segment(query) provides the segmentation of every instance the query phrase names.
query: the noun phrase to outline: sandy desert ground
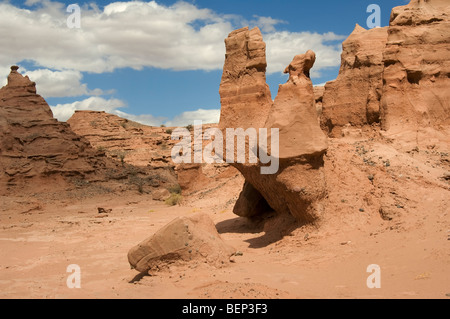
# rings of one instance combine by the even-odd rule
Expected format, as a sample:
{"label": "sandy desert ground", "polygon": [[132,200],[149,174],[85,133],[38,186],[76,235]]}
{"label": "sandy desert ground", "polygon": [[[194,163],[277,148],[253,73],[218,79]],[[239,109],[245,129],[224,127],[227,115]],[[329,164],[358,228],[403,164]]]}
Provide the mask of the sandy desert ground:
{"label": "sandy desert ground", "polygon": [[[437,178],[443,171],[420,163],[436,159],[429,151],[412,155],[399,152],[393,147],[366,141],[351,141],[333,140],[325,164],[331,175],[343,176],[333,181],[342,189],[338,197],[329,196],[324,205],[327,217],[319,224],[296,227],[273,227],[270,220],[253,223],[232,213],[233,205],[225,201],[230,190],[220,188],[200,201],[198,196],[179,206],[168,206],[161,202],[152,201],[148,195],[132,191],[102,194],[95,186],[75,189],[62,193],[2,197],[0,240],[0,298],[310,298],[448,298],[450,293],[449,254],[450,235],[448,185]],[[128,250],[178,216],[188,216],[202,211],[212,218],[222,238],[243,255],[232,256],[229,263],[218,269],[205,263],[175,265],[169,269],[143,276],[131,268],[126,258]],[[368,190],[353,181],[368,174],[367,169],[372,169],[376,181],[382,184],[382,190],[395,194],[401,214],[385,221],[371,203],[370,194],[377,194],[381,188],[373,184]],[[367,166],[357,152],[361,143],[374,150],[373,157],[391,156],[392,167]],[[81,289],[68,289],[66,281],[71,273],[65,272],[69,264],[78,264],[81,270]],[[369,289],[367,285],[367,267],[372,264],[379,265],[381,270],[381,288]],[[334,155],[341,160],[349,160],[354,168],[345,173],[332,165]],[[98,214],[98,206],[113,210],[107,214]],[[415,171],[409,167],[417,164]],[[405,161],[405,155],[411,162]]]}

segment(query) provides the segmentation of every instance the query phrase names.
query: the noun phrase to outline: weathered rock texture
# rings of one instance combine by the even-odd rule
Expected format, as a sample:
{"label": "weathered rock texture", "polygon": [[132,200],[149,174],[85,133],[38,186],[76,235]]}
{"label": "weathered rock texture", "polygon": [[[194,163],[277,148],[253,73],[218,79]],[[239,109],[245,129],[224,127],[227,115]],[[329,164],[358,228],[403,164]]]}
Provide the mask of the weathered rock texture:
{"label": "weathered rock texture", "polygon": [[191,217],[178,217],[158,231],[153,235],[131,249],[128,254],[128,259],[131,266],[141,272],[161,270],[173,263],[188,262],[206,262],[216,267],[220,267],[228,263],[230,258],[235,252],[234,248],[225,243],[218,233],[212,220],[205,214],[197,214]]}
{"label": "weathered rock texture", "polygon": [[[319,216],[315,203],[326,194],[322,173],[322,156],[327,147],[326,137],[319,127],[312,84],[308,74],[315,61],[315,54],[311,51],[295,57],[285,71],[290,75],[286,84],[280,86],[277,98],[272,102],[269,89],[265,81],[266,60],[265,55],[265,46],[259,29],[250,30],[244,28],[230,33],[226,41],[226,56],[220,90],[222,108],[219,128],[226,134],[226,128],[253,128],[257,131],[261,128],[278,128],[280,144],[279,150],[280,166],[277,174],[261,175],[261,163],[253,164],[232,163],[247,180],[233,210],[238,216],[251,217],[261,214],[268,210],[273,210],[280,214],[289,214],[304,222],[311,222]],[[269,133],[269,146],[271,137]]]}
{"label": "weathered rock texture", "polygon": [[327,149],[327,140],[317,123],[317,113],[315,109],[315,100],[312,83],[309,77],[309,72],[315,61],[315,53],[310,50],[304,54],[297,55],[285,70],[284,73],[289,73],[289,78],[286,84],[280,85],[277,96],[270,111],[266,122],[265,127],[270,128],[279,128],[280,159],[289,159],[298,158],[305,155],[312,155],[321,154]]}
{"label": "weathered rock texture", "polygon": [[389,27],[366,30],[357,25],[354,31],[343,44],[342,61],[338,78],[326,84],[322,102],[321,128],[333,136],[340,136],[345,125],[358,126],[379,122],[386,135],[408,142],[424,145],[431,140],[448,140],[450,119],[450,53],[448,49],[450,41],[450,3],[445,0],[411,0],[408,5],[397,7],[392,10]]}
{"label": "weathered rock texture", "polygon": [[36,93],[36,86],[27,76],[23,76],[17,72],[18,67],[13,66],[8,77],[8,84],[0,89],[0,173],[1,189],[4,190],[9,187],[27,185],[32,178],[59,177],[77,177],[90,181],[100,180],[104,178],[104,169],[108,167],[115,167],[113,163],[107,161],[103,153],[92,148],[87,140],[74,133],[68,124],[59,122],[54,118],[50,108],[44,99]]}
{"label": "weathered rock texture", "polygon": [[[175,164],[171,158],[172,147],[180,141],[171,139],[171,134],[175,127],[152,127],[128,120],[115,115],[97,111],[76,111],[68,121],[73,131],[87,139],[94,148],[104,151],[107,156],[121,163],[122,161],[137,167],[141,170],[146,171],[148,176],[154,176],[151,185],[156,186],[172,185],[178,183],[181,187],[184,195],[210,190],[229,178],[238,174],[236,169],[227,164],[218,164],[208,165],[204,163],[194,164]],[[217,127],[217,124],[204,124],[202,130]],[[192,155],[194,139],[192,136]],[[160,198],[160,194],[155,194],[156,198]]]}
{"label": "weathered rock texture", "polygon": [[319,121],[322,114],[323,104],[323,97],[325,89],[325,87],[323,86],[316,86],[313,88],[314,92],[315,104],[318,117]]}
{"label": "weathered rock texture", "polygon": [[105,150],[107,155],[112,158],[121,161],[137,166],[143,167],[150,166],[153,168],[175,168],[170,156],[170,151],[175,142],[170,139],[171,128],[151,127],[110,114],[98,111],[75,111],[71,118],[67,121],[74,132],[88,139],[94,148]]}
{"label": "weathered rock texture", "polygon": [[380,106],[380,101],[382,90],[382,76],[384,67],[383,60],[383,50],[386,44],[387,36],[387,27],[367,30],[357,24],[352,34],[342,43],[341,65],[337,79],[326,83],[322,103],[321,125],[324,130],[330,133],[339,133],[340,129],[347,124],[358,126],[379,122]]}
{"label": "weathered rock texture", "polygon": [[[439,131],[448,130],[446,136],[448,140],[450,123],[450,2],[445,0],[411,0],[410,5],[393,8],[391,15],[387,43],[383,55],[384,66],[381,121],[382,128],[392,134],[408,134],[416,131],[418,135],[412,134],[412,138],[419,142],[421,134],[427,130],[432,129]],[[427,138],[422,134],[422,139]]]}
{"label": "weathered rock texture", "polygon": [[255,128],[264,127],[265,122],[272,104],[270,89],[266,82],[265,72],[267,64],[266,62],[265,47],[260,30],[257,27],[249,31],[247,27],[231,32],[225,41],[226,49],[226,57],[219,91],[221,99],[221,111],[220,126],[226,128],[241,128],[246,129],[250,127]]}

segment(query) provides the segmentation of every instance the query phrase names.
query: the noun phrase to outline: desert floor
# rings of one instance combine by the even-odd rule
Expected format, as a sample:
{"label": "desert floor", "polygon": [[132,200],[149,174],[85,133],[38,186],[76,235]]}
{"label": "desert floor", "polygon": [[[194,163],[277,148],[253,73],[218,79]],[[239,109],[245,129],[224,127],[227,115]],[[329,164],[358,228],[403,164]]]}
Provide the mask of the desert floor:
{"label": "desert floor", "polygon": [[[410,221],[403,219],[402,224],[373,218],[363,226],[337,230],[332,223],[319,227],[307,226],[296,229],[282,238],[266,232],[262,227],[249,224],[246,219],[236,217],[230,209],[218,210],[188,206],[170,206],[147,199],[145,195],[130,192],[119,195],[111,194],[58,198],[58,196],[2,197],[0,237],[0,298],[448,298],[450,292],[448,222],[447,213],[429,215],[424,210],[422,218],[411,217]],[[174,266],[170,269],[144,276],[131,269],[127,260],[127,251],[179,215],[191,215],[196,212],[205,212],[213,219],[222,238],[241,252],[243,256],[234,256],[232,262],[218,269],[206,264]],[[78,264],[81,270],[81,288],[69,289],[66,284],[69,274],[66,270],[69,264]],[[371,273],[366,271],[370,264],[379,264],[381,271],[381,288],[369,289],[366,282]],[[97,212],[98,207],[109,208],[113,211],[105,217]],[[439,201],[432,198],[422,206],[431,206]]]}

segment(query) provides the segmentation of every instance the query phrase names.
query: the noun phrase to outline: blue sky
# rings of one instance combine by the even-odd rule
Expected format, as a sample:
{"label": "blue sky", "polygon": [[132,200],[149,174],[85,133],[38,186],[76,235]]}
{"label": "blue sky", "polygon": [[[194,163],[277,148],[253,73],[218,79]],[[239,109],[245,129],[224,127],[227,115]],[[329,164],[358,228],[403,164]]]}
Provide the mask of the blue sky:
{"label": "blue sky", "polygon": [[323,1],[211,0],[130,2],[95,1],[78,3],[81,8],[81,29],[68,29],[66,21],[70,14],[65,10],[72,1],[26,0],[28,1],[0,1],[0,75],[4,85],[11,64],[18,64],[21,72],[37,82],[37,90],[47,101],[58,119],[65,120],[77,109],[103,110],[150,125],[187,125],[195,119],[214,121],[218,119],[220,104],[219,89],[225,50],[223,40],[231,30],[245,26],[261,28],[267,47],[268,70],[267,79],[274,99],[279,84],[284,83],[287,77],[281,73],[295,55],[312,48],[318,56],[311,75],[314,85],[335,79],[339,71],[341,42],[353,31],[356,22],[367,29],[366,19],[371,13],[365,12],[369,4],[378,4],[381,9],[381,26],[387,26],[392,7],[408,4],[408,0],[329,0]]}

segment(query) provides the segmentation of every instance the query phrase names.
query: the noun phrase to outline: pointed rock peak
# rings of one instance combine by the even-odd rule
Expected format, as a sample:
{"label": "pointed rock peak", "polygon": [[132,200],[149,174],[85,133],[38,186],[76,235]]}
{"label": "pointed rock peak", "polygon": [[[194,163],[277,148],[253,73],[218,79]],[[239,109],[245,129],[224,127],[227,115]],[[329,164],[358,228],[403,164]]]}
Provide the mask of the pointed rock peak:
{"label": "pointed rock peak", "polygon": [[367,31],[366,29],[362,27],[357,23],[356,24],[354,30],[353,29],[352,34],[362,32]]}
{"label": "pointed rock peak", "polygon": [[310,70],[313,66],[315,62],[316,58],[315,51],[309,50],[304,54],[300,54],[294,57],[294,58],[287,68],[284,70],[284,74],[289,73],[290,77],[288,79],[292,81],[295,77],[299,77],[303,75],[309,78],[310,76]]}
{"label": "pointed rock peak", "polygon": [[248,31],[250,29],[247,27],[243,27],[243,28],[235,30],[229,33],[228,37],[232,37],[236,35],[237,34]]}
{"label": "pointed rock peak", "polygon": [[253,34],[257,34],[261,36],[262,39],[262,35],[261,31],[258,26],[256,26],[250,30],[250,33]]}
{"label": "pointed rock peak", "polygon": [[30,80],[28,76],[22,76],[18,71],[19,67],[15,65],[14,65],[12,66],[11,67],[11,71],[7,78],[8,82],[6,87],[13,88],[23,88],[32,93],[36,93],[36,89],[35,87],[36,83]]}

